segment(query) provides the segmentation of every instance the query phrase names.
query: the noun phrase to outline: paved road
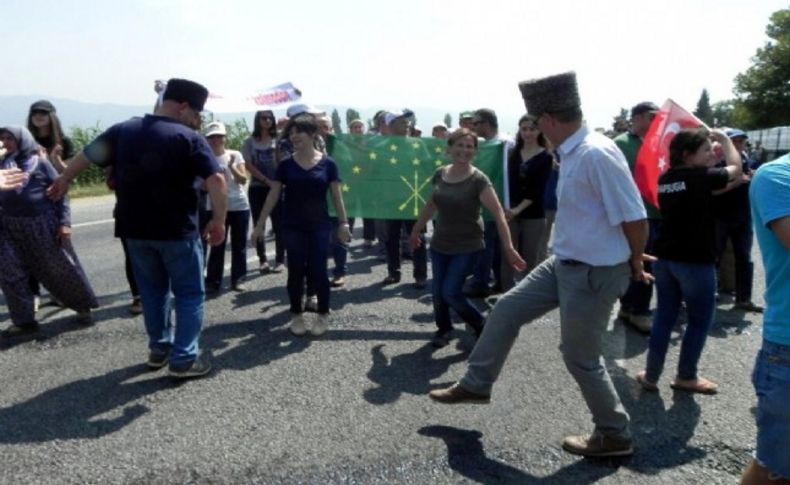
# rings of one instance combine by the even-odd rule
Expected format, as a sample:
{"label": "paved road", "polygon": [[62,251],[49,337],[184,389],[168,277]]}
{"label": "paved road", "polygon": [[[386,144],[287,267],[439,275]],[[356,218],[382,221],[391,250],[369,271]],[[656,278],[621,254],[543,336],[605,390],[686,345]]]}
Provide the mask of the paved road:
{"label": "paved road", "polygon": [[[216,371],[211,378],[180,384],[145,368],[146,342],[141,318],[128,316],[129,295],[123,274],[120,244],[112,238],[111,199],[103,198],[74,202],[75,246],[101,300],[96,326],[84,329],[73,324],[73,312],[46,307],[41,312],[42,336],[23,343],[0,342],[2,385],[0,392],[0,483],[476,483],[735,483],[754,446],[753,394],[749,376],[760,338],[760,318],[732,312],[721,306],[701,366],[706,376],[722,384],[718,396],[691,396],[671,391],[665,377],[659,395],[641,392],[632,377],[644,365],[646,338],[614,321],[608,331],[605,358],[632,420],[638,452],[630,459],[587,460],[564,453],[558,445],[563,436],[592,428],[577,388],[559,358],[556,311],[522,330],[489,406],[441,406],[426,399],[427,391],[461,377],[470,342],[467,336],[438,351],[426,344],[433,329],[430,296],[405,284],[383,289],[377,285],[386,272],[374,253],[354,244],[350,261],[352,276],[346,288],[332,292],[333,322],[330,331],[320,339],[292,337],[287,331],[286,275],[251,275],[249,293],[226,292],[208,303],[202,345],[212,353]],[[668,360],[669,375],[676,364],[678,339],[674,338]],[[758,269],[756,293],[762,292],[762,269]],[[3,305],[0,320],[8,321]]]}

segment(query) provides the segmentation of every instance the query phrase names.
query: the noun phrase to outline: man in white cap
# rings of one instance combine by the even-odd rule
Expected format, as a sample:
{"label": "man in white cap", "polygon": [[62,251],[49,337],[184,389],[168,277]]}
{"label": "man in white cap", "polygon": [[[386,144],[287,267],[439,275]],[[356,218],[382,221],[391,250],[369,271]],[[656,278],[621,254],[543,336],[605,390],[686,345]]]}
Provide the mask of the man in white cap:
{"label": "man in white cap", "polygon": [[449,135],[449,131],[447,126],[442,122],[435,124],[432,128],[432,132],[431,136],[435,138],[442,139],[447,139]]}
{"label": "man in white cap", "polygon": [[[382,282],[383,286],[398,283],[401,279],[401,231],[404,230],[406,235],[410,234],[415,221],[411,220],[392,219],[387,221],[387,236],[386,243],[388,276]],[[396,136],[405,137],[409,135],[410,123],[414,113],[408,110],[402,110],[395,112],[390,112],[385,115],[385,119],[390,136]],[[427,253],[425,246],[424,235],[422,244],[413,251],[413,266],[414,288],[421,289],[426,288],[427,272]]]}
{"label": "man in white cap", "polygon": [[602,359],[602,342],[615,300],[625,292],[631,278],[644,281],[652,278],[643,270],[643,252],[647,236],[646,213],[622,152],[608,138],[587,129],[583,122],[575,75],[571,72],[521,83],[520,87],[528,112],[538,118],[538,127],[557,149],[557,154],[561,159],[558,189],[558,206],[553,254],[497,302],[488,317],[482,333],[469,359],[467,372],[459,382],[448,388],[431,391],[429,396],[440,403],[486,403],[521,327],[559,306],[560,312],[561,340],[560,348],[567,368],[576,381],[592,415],[595,426],[592,435],[567,436],[561,444],[566,451],[585,456],[625,456],[633,453],[628,414],[621,403]]}

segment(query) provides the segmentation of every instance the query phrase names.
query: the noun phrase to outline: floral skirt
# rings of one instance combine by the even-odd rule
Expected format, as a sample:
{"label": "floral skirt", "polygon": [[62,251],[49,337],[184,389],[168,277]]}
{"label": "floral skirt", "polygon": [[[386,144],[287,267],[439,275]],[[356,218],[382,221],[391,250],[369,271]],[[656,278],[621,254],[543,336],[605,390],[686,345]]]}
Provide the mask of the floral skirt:
{"label": "floral skirt", "polygon": [[29,288],[27,282],[31,274],[48,290],[50,294],[69,308],[81,312],[98,307],[97,299],[70,242],[61,243],[57,238],[58,222],[53,212],[37,216],[31,217],[13,217],[5,215],[0,216],[0,284],[5,295],[13,324],[20,325],[34,323],[33,302],[34,297]]}

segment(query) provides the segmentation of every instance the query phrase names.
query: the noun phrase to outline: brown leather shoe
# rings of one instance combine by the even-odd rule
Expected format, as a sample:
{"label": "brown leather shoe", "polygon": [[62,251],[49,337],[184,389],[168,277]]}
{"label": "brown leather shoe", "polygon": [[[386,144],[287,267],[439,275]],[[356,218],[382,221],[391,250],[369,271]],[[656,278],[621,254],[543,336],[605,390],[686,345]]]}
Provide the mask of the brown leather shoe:
{"label": "brown leather shoe", "polygon": [[632,440],[612,437],[595,433],[591,435],[570,436],[565,438],[562,443],[563,449],[570,453],[583,456],[592,457],[628,456],[633,454]]}
{"label": "brown leather shoe", "polygon": [[481,394],[474,393],[465,389],[457,383],[446,389],[437,389],[429,392],[429,397],[435,401],[445,404],[459,404],[463,403],[472,404],[490,404],[490,396]]}

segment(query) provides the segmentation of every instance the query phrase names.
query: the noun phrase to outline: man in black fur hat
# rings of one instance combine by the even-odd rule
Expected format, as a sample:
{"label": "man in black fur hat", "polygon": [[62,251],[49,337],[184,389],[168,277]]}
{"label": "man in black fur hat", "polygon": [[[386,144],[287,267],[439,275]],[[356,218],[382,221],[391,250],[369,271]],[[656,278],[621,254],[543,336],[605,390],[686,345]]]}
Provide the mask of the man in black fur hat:
{"label": "man in black fur hat", "polygon": [[[149,344],[148,367],[156,369],[169,365],[169,374],[180,379],[207,375],[212,366],[199,354],[198,341],[202,327],[204,299],[203,254],[198,227],[198,187],[203,181],[215,210],[203,236],[209,244],[216,245],[224,240],[227,197],[223,173],[204,137],[195,131],[201,127],[201,112],[209,93],[203,85],[184,79],[169,79],[155,114],[137,117],[110,127],[76,156],[50,189],[50,197],[57,199],[64,196],[71,181],[91,164],[111,168],[117,197],[115,235],[126,240],[135,277],[139,287]],[[171,320],[171,306],[175,309],[175,326]]]}
{"label": "man in black fur hat", "polygon": [[575,75],[571,72],[521,83],[520,87],[528,112],[538,118],[538,127],[556,148],[561,167],[558,185],[558,203],[553,254],[497,302],[469,359],[467,374],[450,388],[431,391],[430,398],[442,403],[486,403],[521,327],[556,308],[560,309],[561,339],[560,348],[567,368],[576,381],[592,414],[595,427],[592,435],[567,436],[561,444],[566,451],[586,456],[625,456],[633,453],[628,416],[616,392],[602,359],[602,342],[614,303],[625,291],[631,278],[646,282],[652,277],[644,272],[642,260],[647,234],[646,212],[623,155],[611,140],[588,129],[583,122]]}

